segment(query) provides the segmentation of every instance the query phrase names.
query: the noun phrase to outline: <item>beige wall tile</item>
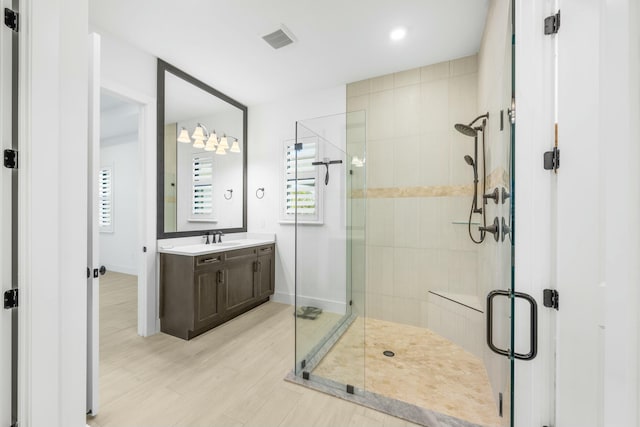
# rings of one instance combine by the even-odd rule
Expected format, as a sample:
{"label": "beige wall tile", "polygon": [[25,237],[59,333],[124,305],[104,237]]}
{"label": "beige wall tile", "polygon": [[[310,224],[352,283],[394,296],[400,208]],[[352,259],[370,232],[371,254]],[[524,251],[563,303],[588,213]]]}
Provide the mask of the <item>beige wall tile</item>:
{"label": "beige wall tile", "polygon": [[449,129],[448,122],[449,88],[449,84],[448,80],[440,80],[421,84],[421,115],[420,120],[421,124],[420,133],[440,131]]}
{"label": "beige wall tile", "polygon": [[394,92],[390,90],[371,94],[367,120],[368,138],[374,140],[395,137],[394,114]]}
{"label": "beige wall tile", "polygon": [[425,83],[430,82],[437,80],[448,79],[450,72],[450,62],[448,61],[443,62],[427,66],[421,68],[420,71],[421,82]]}
{"label": "beige wall tile", "polygon": [[443,235],[442,231],[447,224],[443,224],[444,220],[442,206],[444,198],[419,198],[418,231],[419,246],[422,248],[439,249],[443,244],[442,239]]}
{"label": "beige wall tile", "polygon": [[426,292],[422,272],[424,268],[424,251],[420,249],[395,247],[394,256],[394,278],[393,282],[394,288],[393,294],[397,297],[420,299],[426,299]]}
{"label": "beige wall tile", "polygon": [[394,87],[394,76],[395,75],[391,74],[386,75],[374,78],[371,79],[371,92],[376,92],[393,89]]}
{"label": "beige wall tile", "polygon": [[391,321],[393,320],[393,297],[377,294],[367,293],[367,297],[366,316],[369,317],[382,320]]}
{"label": "beige wall tile", "polygon": [[370,79],[366,79],[368,80],[364,80],[348,84],[347,85],[347,97],[350,97],[364,95],[370,93],[370,87],[371,83]]}
{"label": "beige wall tile", "polygon": [[449,185],[450,155],[450,132],[444,130],[424,133],[420,135],[418,156],[417,154],[419,168],[419,183],[424,186],[445,185]]}
{"label": "beige wall tile", "polygon": [[394,246],[397,248],[420,248],[419,232],[419,199],[415,198],[399,198],[394,200]]}
{"label": "beige wall tile", "polygon": [[394,241],[393,229],[390,225],[394,223],[394,207],[393,200],[389,199],[372,199],[367,201],[367,239],[368,245],[377,246],[384,246],[393,247]]}
{"label": "beige wall tile", "polygon": [[[453,126],[457,123],[461,123],[466,124],[472,121],[475,117],[487,111],[478,112],[477,101],[477,74],[469,74],[451,78],[449,81],[449,129],[453,129]],[[474,125],[479,126],[480,122]]]}
{"label": "beige wall tile", "polygon": [[420,301],[408,298],[394,297],[392,304],[392,321],[416,326],[420,326]]}
{"label": "beige wall tile", "polygon": [[395,136],[401,137],[419,134],[419,126],[421,101],[420,96],[420,85],[416,84],[399,88],[394,91],[394,104],[395,126]]}
{"label": "beige wall tile", "polygon": [[423,185],[420,179],[421,163],[420,152],[419,135],[410,135],[412,136],[400,137],[395,140],[394,161],[394,177],[393,181],[394,187],[411,187]]}
{"label": "beige wall tile", "polygon": [[478,58],[476,54],[469,56],[450,61],[451,67],[451,76],[453,77],[462,75],[467,74],[477,73],[478,69]]}
{"label": "beige wall tile", "polygon": [[396,151],[393,139],[385,139],[381,140],[371,141],[367,144],[366,169],[367,187],[375,188],[382,187],[392,187],[394,180],[394,159]]}
{"label": "beige wall tile", "polygon": [[367,261],[367,274],[368,280],[367,287],[367,291],[376,294],[392,296],[393,294],[394,266],[394,253],[395,249],[393,247],[373,246],[368,247]]}
{"label": "beige wall tile", "polygon": [[348,97],[347,100],[347,112],[353,112],[363,110],[368,110],[369,106],[369,101],[370,97],[369,93],[364,95]]}
{"label": "beige wall tile", "polygon": [[420,82],[420,68],[412,69],[395,73],[394,74],[394,87],[398,88],[404,86],[416,84]]}

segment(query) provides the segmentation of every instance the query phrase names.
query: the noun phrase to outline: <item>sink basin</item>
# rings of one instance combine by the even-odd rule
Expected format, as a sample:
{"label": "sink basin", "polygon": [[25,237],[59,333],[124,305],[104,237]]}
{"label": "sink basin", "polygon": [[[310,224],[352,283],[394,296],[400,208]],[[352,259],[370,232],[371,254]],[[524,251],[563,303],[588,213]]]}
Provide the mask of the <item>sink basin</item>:
{"label": "sink basin", "polygon": [[237,246],[243,243],[241,242],[236,242],[230,241],[232,242],[223,242],[212,244],[209,246],[220,247],[228,247]]}

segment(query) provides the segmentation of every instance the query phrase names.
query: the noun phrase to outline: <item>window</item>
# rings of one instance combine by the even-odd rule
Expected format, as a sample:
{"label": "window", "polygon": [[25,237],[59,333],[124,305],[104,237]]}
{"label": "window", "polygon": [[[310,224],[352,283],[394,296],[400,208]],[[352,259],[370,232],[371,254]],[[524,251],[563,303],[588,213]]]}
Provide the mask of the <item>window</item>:
{"label": "window", "polygon": [[99,206],[99,212],[98,216],[99,224],[99,232],[113,232],[113,171],[112,167],[104,167],[100,169],[99,178],[98,200]]}
{"label": "window", "polygon": [[306,138],[302,140],[301,147],[297,152],[297,181],[296,177],[296,158],[295,141],[291,140],[284,143],[284,188],[283,205],[281,218],[282,222],[291,222],[295,220],[296,209],[297,207],[298,223],[309,223],[322,224],[321,197],[320,193],[321,189],[318,185],[318,172],[317,167],[312,165],[318,158],[318,144],[316,138]]}
{"label": "window", "polygon": [[194,219],[210,219],[213,213],[213,157],[198,155],[193,157],[192,166],[192,206],[191,213]]}

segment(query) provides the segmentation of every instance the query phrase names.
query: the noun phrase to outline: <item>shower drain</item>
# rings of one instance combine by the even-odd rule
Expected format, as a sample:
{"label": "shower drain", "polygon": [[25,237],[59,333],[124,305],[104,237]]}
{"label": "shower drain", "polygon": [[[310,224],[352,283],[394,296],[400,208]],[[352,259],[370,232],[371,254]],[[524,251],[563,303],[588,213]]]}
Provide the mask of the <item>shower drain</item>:
{"label": "shower drain", "polygon": [[395,355],[395,353],[394,352],[389,350],[385,350],[384,352],[383,350],[383,355],[389,357],[394,357]]}

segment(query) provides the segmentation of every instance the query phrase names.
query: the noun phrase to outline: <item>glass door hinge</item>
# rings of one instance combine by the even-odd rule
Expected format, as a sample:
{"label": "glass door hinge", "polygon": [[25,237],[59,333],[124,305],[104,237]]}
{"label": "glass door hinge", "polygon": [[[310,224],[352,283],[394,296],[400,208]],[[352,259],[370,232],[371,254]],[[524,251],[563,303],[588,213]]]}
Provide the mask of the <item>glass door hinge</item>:
{"label": "glass door hinge", "polygon": [[16,32],[18,31],[18,24],[19,16],[17,12],[8,8],[4,8],[4,20],[5,26],[9,27],[11,29]]}
{"label": "glass door hinge", "polygon": [[18,153],[16,150],[10,149],[5,149],[3,155],[4,160],[3,161],[4,167],[11,169],[17,169],[18,165]]}
{"label": "glass door hinge", "polygon": [[543,294],[543,304],[545,307],[552,308],[559,310],[559,294],[557,290],[549,289],[544,289]]}
{"label": "glass door hinge", "polygon": [[11,289],[4,292],[4,309],[10,309],[17,308],[18,306],[18,289],[13,288],[15,289]]}
{"label": "glass door hinge", "polygon": [[555,14],[547,17],[544,21],[544,34],[549,35],[558,33],[560,26],[560,10]]}

